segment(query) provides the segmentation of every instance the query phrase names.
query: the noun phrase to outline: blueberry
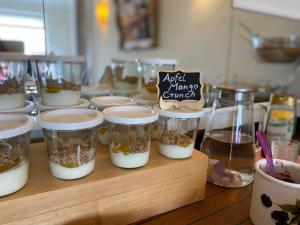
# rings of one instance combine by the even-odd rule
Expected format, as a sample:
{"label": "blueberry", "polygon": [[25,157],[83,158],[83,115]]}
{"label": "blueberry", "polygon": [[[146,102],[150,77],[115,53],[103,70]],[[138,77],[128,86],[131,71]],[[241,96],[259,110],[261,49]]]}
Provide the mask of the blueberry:
{"label": "blueberry", "polygon": [[289,220],[289,218],[288,213],[287,213],[283,211],[274,211],[271,213],[271,217],[275,220],[279,222],[284,222]]}
{"label": "blueberry", "polygon": [[262,204],[266,207],[271,207],[272,206],[272,202],[269,196],[265,194],[262,194],[261,197]]}

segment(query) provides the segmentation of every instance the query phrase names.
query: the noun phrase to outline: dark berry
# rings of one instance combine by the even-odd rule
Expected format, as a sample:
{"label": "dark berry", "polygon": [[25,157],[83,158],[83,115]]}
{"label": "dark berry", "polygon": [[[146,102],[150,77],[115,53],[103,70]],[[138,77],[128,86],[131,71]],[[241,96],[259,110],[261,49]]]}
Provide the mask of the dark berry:
{"label": "dark berry", "polygon": [[271,217],[275,220],[279,222],[281,222],[288,221],[289,219],[288,213],[287,213],[283,211],[274,211],[271,213]]}
{"label": "dark berry", "polygon": [[265,194],[262,194],[261,196],[261,200],[262,204],[266,207],[271,207],[272,206],[272,202],[269,196]]}

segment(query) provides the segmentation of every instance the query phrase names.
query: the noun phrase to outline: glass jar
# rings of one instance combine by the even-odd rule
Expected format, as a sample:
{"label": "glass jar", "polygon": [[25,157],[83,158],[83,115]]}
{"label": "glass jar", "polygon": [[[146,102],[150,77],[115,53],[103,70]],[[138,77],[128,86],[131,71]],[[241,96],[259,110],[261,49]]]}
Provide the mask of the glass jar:
{"label": "glass jar", "polygon": [[171,110],[160,110],[159,127],[159,133],[158,144],[159,152],[163,155],[168,158],[175,159],[182,159],[186,158],[191,157],[193,152],[197,134],[199,125],[200,119],[203,115],[203,111],[194,111],[185,107]]}
{"label": "glass jar", "polygon": [[116,106],[112,107],[106,108],[103,112],[105,120],[108,121],[109,129],[110,140],[109,144],[110,156],[112,164],[118,167],[125,168],[135,168],[143,166],[148,162],[151,145],[151,141],[152,123],[156,121],[160,115],[155,111],[150,108],[141,106]]}
{"label": "glass jar", "polygon": [[297,115],[297,97],[291,95],[280,93],[273,93],[270,98],[270,104],[268,108],[266,126],[266,134],[270,142],[274,138],[283,138],[288,140],[292,140],[291,139],[294,133],[296,123]]}
{"label": "glass jar", "polygon": [[27,68],[29,57],[22,54],[12,53],[1,53],[0,56],[0,110],[14,109],[21,108],[25,106],[25,84],[26,80]]}
{"label": "glass jar", "polygon": [[201,147],[201,151],[208,155],[209,159],[208,177],[208,181],[214,184],[227,187],[239,187],[247,185],[253,181],[255,156],[255,144],[253,110],[254,93],[252,89],[229,87],[218,87],[215,91],[214,101],[211,114],[205,132]]}
{"label": "glass jar", "polygon": [[62,106],[71,106],[80,104],[81,84],[85,78],[85,63],[83,57],[52,56],[36,56],[32,58],[35,62],[38,82],[38,87],[41,98],[41,102],[43,105],[55,107]]}
{"label": "glass jar", "polygon": [[29,160],[30,136],[30,132],[34,125],[33,119],[28,116],[19,114],[1,114],[0,117],[0,197],[11,194],[17,191],[27,184],[28,176]]}
{"label": "glass jar", "polygon": [[[128,97],[120,96],[102,96],[100,97],[94,97],[90,100],[93,106],[99,111],[101,111],[108,107],[115,106],[130,105],[134,105],[136,104],[136,100],[137,99]],[[105,121],[99,125],[98,128],[97,136],[98,142],[106,146],[107,146],[109,142],[108,125],[107,121]]]}
{"label": "glass jar", "polygon": [[177,60],[167,59],[142,59],[138,61],[139,65],[139,71],[141,79],[141,83],[140,98],[148,100],[153,100],[157,101],[158,100],[157,87],[156,88],[157,80],[157,75],[159,71],[174,71],[177,63]]}
{"label": "glass jar", "polygon": [[89,109],[63,109],[59,110],[55,110],[41,113],[38,119],[40,125],[43,129],[44,138],[47,146],[48,160],[51,172],[54,177],[67,180],[80,178],[89,174],[93,171],[95,163],[96,145],[96,134],[98,125],[103,122],[103,117],[101,113],[97,111]]}
{"label": "glass jar", "polygon": [[118,94],[136,94],[138,90],[139,79],[138,70],[138,65],[136,61],[137,60],[130,60],[112,59],[112,65],[113,83],[114,87],[116,90]]}

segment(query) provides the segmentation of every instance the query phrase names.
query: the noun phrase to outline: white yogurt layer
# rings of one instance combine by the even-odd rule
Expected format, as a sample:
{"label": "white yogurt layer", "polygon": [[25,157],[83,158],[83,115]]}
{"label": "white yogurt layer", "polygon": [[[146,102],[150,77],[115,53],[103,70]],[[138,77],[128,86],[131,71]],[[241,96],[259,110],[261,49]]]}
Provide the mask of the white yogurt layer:
{"label": "white yogurt layer", "polygon": [[73,179],[77,179],[86,176],[92,172],[94,168],[95,163],[95,159],[94,159],[89,162],[78,167],[72,168],[68,168],[60,165],[49,160],[49,164],[52,175],[57,178],[62,179],[70,180]]}
{"label": "white yogurt layer", "polygon": [[110,151],[111,160],[112,164],[118,167],[125,168],[135,168],[143,166],[148,162],[149,156],[150,151],[148,151],[140,153],[131,153],[126,155],[122,152],[114,153],[116,152]]}
{"label": "white yogurt layer", "polygon": [[156,100],[157,98],[157,93],[153,93],[148,91],[146,88],[142,88],[141,94],[141,98],[144,99]]}
{"label": "white yogurt layer", "polygon": [[28,178],[28,174],[29,162],[24,160],[22,160],[21,162],[14,167],[6,171],[2,172],[0,172],[0,196],[3,196],[11,194],[21,189],[27,182]]}
{"label": "white yogurt layer", "polygon": [[80,103],[80,90],[60,90],[59,92],[55,93],[49,93],[44,90],[42,90],[41,95],[42,99],[42,103],[47,106],[67,106],[76,105]]}
{"label": "white yogurt layer", "polygon": [[108,132],[102,133],[98,131],[98,142],[104,145],[108,145],[109,141],[109,136]]}
{"label": "white yogurt layer", "polygon": [[194,144],[194,142],[192,143],[186,147],[182,147],[177,145],[168,145],[159,143],[159,150],[161,154],[168,158],[175,159],[180,159],[187,158],[191,156],[193,152],[195,142]]}
{"label": "white yogurt layer", "polygon": [[25,105],[25,94],[23,93],[14,93],[10,94],[0,94],[0,109],[10,109],[23,108]]}

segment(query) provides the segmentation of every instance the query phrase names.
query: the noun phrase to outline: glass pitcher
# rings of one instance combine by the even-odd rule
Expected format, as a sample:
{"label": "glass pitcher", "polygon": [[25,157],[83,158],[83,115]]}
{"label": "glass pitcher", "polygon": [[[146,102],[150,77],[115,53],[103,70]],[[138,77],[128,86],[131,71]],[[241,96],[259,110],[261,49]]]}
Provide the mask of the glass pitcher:
{"label": "glass pitcher", "polygon": [[201,151],[205,153],[209,158],[208,177],[208,181],[214,184],[226,187],[240,187],[248,185],[252,182],[254,174],[255,150],[255,133],[253,113],[254,92],[252,89],[228,87],[218,87],[215,91],[214,101],[211,115],[209,119],[201,146]]}

